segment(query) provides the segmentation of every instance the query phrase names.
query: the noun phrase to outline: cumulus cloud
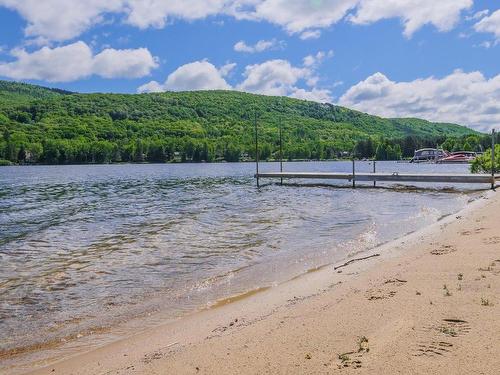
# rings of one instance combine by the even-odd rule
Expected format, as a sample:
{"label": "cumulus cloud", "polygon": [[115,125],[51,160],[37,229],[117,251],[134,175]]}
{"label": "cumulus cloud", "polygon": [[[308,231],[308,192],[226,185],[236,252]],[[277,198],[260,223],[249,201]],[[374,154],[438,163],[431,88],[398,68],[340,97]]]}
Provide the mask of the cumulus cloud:
{"label": "cumulus cloud", "polygon": [[459,20],[462,11],[469,8],[473,5],[473,0],[422,0],[418,1],[412,0],[361,0],[355,14],[349,17],[350,21],[356,24],[370,24],[382,19],[393,18],[400,18],[404,25],[404,36],[411,37],[415,31],[427,24],[433,24],[440,31],[448,31],[452,29]]}
{"label": "cumulus cloud", "polygon": [[432,121],[453,122],[471,126],[479,130],[488,130],[500,123],[500,75],[487,79],[479,72],[473,72],[467,73],[457,69],[452,74],[440,79],[432,77],[406,82],[394,82],[381,73],[376,73],[366,79],[351,87],[339,100],[339,104],[362,111],[386,117],[418,117],[427,119]]}
{"label": "cumulus cloud", "polygon": [[34,52],[30,53],[23,49],[17,49],[10,52],[16,59],[12,62],[0,62],[0,76],[16,79],[33,79],[54,82],[68,82],[96,75],[106,78],[138,78],[150,74],[151,70],[157,67],[157,61],[146,48],[120,50],[106,49],[95,55],[86,43],[80,41],[65,46],[53,48],[44,47]]}
{"label": "cumulus cloud", "polygon": [[222,69],[218,69],[208,61],[204,60],[190,63],[181,66],[168,76],[166,80],[163,84],[153,81],[139,87],[138,92],[182,91],[203,90],[230,89],[232,88],[225,80],[223,76],[228,73],[228,67],[226,64]]}
{"label": "cumulus cloud", "polygon": [[500,41],[500,10],[497,10],[489,16],[484,17],[478,22],[474,25],[474,29],[478,32],[487,33],[493,33],[497,41]]}
{"label": "cumulus cloud", "polygon": [[288,61],[279,59],[270,60],[260,64],[256,64],[247,66],[244,73],[245,79],[237,88],[242,91],[258,93],[269,95],[277,95],[281,96],[288,95],[292,91],[294,86],[299,80],[307,77],[310,73],[309,69],[294,67]]}
{"label": "cumulus cloud", "polygon": [[[259,64],[249,65],[245,68],[244,75],[244,79],[236,88],[242,91],[269,95],[286,96],[322,102],[331,102],[331,91],[327,89],[321,89],[316,87],[319,79],[316,75],[315,70],[328,53],[322,52],[318,52],[318,54],[309,56],[304,59],[304,65],[300,67],[294,66],[288,61],[280,59],[269,60]],[[301,82],[310,88],[308,89],[298,86]]]}
{"label": "cumulus cloud", "polygon": [[304,40],[317,39],[321,36],[321,31],[319,30],[306,30],[300,34],[300,39]]}
{"label": "cumulus cloud", "polygon": [[476,20],[480,19],[489,14],[489,10],[488,9],[484,9],[486,10],[479,11],[475,13],[471,16],[468,16],[464,18],[468,21],[475,20]]}
{"label": "cumulus cloud", "polygon": [[265,0],[260,2],[255,6],[254,13],[255,17],[281,26],[290,33],[300,33],[307,30],[328,27],[341,20],[348,12],[356,6],[359,0],[344,0],[322,1],[294,0]]}
{"label": "cumulus cloud", "polygon": [[314,55],[309,55],[304,58],[303,61],[304,66],[309,67],[317,67],[327,58],[332,58],[334,54],[332,50],[330,50],[326,52],[324,51],[320,51],[318,52]]}
{"label": "cumulus cloud", "polygon": [[118,78],[122,77],[127,78],[138,78],[146,76],[150,74],[151,70],[158,66],[156,60],[146,48],[130,49],[124,49],[120,50],[108,48],[96,55],[93,60],[93,73],[105,78]]}
{"label": "cumulus cloud", "polygon": [[116,18],[133,26],[143,29],[150,27],[161,28],[178,19],[190,21],[218,15],[225,15],[240,19],[269,22],[278,25],[291,34],[298,34],[301,39],[311,39],[320,37],[320,29],[327,28],[348,17],[355,24],[369,24],[385,18],[400,18],[403,23],[405,36],[410,36],[418,29],[426,24],[432,24],[441,31],[450,30],[458,20],[462,11],[471,7],[473,0],[313,0],[185,0],[181,1],[159,0],[43,0],[0,0],[0,6],[4,6],[16,11],[28,22],[25,31],[26,36],[36,38],[40,41],[62,41],[75,38],[95,25]]}
{"label": "cumulus cloud", "polygon": [[331,91],[327,89],[321,89],[313,88],[309,91],[301,88],[293,90],[289,96],[294,98],[318,102],[323,103],[332,102]]}
{"label": "cumulus cloud", "polygon": [[163,84],[156,81],[149,82],[139,87],[137,91],[142,93],[148,92],[202,90],[225,89],[234,89],[242,91],[261,94],[292,97],[323,102],[331,102],[331,90],[316,87],[319,79],[316,74],[316,70],[325,59],[334,55],[331,51],[325,52],[321,51],[316,54],[305,57],[303,66],[293,66],[289,61],[281,59],[269,60],[259,64],[247,65],[243,73],[243,79],[233,87],[224,79],[235,69],[236,63],[230,63],[218,68],[206,60],[198,61],[183,65],[170,74]]}
{"label": "cumulus cloud", "polygon": [[137,90],[138,93],[153,93],[162,92],[166,91],[166,90],[162,84],[154,80],[140,86]]}
{"label": "cumulus cloud", "polygon": [[237,65],[236,63],[227,63],[218,69],[220,74],[222,77],[226,77],[231,75],[234,69]]}
{"label": "cumulus cloud", "polygon": [[166,25],[168,18],[177,19],[193,20],[206,18],[208,16],[221,13],[234,1],[222,0],[185,0],[179,1],[157,0],[122,0],[123,4],[123,10],[127,15],[127,23],[142,29],[149,27],[162,28]]}
{"label": "cumulus cloud", "polygon": [[280,41],[280,43],[275,39],[270,40],[259,40],[256,44],[252,45],[245,44],[247,43],[243,41],[238,42],[234,45],[233,49],[238,52],[255,53],[262,52],[270,49],[277,48],[279,44],[283,44]]}
{"label": "cumulus cloud", "polygon": [[225,7],[232,1],[222,0],[206,0],[202,1],[196,0],[171,1],[165,0],[79,0],[0,0],[0,5],[16,11],[28,22],[24,33],[29,37],[41,37],[51,41],[62,41],[71,39],[78,36],[95,25],[105,21],[105,16],[111,14],[119,14],[123,17],[124,22],[142,29],[149,27],[162,28],[167,24],[169,18],[190,20],[201,19],[213,14],[221,13]]}
{"label": "cumulus cloud", "polygon": [[104,13],[121,11],[123,4],[122,0],[88,0],[84,1],[76,0],[0,0],[0,5],[16,11],[27,21],[27,25],[24,30],[27,37],[42,37],[54,41],[63,41],[76,37],[94,25],[102,22]]}

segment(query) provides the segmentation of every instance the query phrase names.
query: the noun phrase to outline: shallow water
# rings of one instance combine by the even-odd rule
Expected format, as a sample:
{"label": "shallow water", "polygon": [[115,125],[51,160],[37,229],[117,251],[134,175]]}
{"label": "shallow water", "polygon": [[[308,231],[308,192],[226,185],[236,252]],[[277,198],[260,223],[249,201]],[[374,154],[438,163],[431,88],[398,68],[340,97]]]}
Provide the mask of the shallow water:
{"label": "shallow water", "polygon": [[[0,170],[0,351],[58,344],[82,339],[91,332],[103,332],[138,317],[160,311],[163,317],[175,317],[235,294],[285,281],[316,266],[339,261],[349,256],[418,229],[462,208],[476,194],[457,185],[453,191],[434,190],[439,185],[423,184],[424,190],[352,189],[327,186],[282,186],[275,184],[256,189],[253,177],[254,165],[250,163],[234,164],[132,165],[7,167]],[[377,171],[446,172],[466,173],[467,166],[401,164],[390,162],[377,162]],[[318,171],[350,171],[351,162],[313,162],[307,163],[285,163],[285,170]],[[276,163],[263,163],[260,170],[278,170]],[[372,164],[359,162],[358,171],[371,171]]]}

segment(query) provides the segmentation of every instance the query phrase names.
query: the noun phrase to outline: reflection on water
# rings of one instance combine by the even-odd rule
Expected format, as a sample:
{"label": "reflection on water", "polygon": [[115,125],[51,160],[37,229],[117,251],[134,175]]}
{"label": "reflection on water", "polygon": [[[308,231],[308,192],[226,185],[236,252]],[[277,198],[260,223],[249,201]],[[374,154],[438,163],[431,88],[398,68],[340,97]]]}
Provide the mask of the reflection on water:
{"label": "reflection on water", "polygon": [[[435,221],[440,217],[463,208],[469,195],[428,190],[417,194],[380,189],[340,189],[324,186],[303,187],[271,185],[258,190],[254,186],[252,164],[203,164],[199,165],[153,165],[10,167],[0,169],[0,351],[58,342],[65,338],[76,338],[154,311],[161,311],[175,316],[233,294],[283,281],[316,266],[341,260],[350,254],[369,248]],[[285,170],[349,171],[350,163],[286,163]],[[379,171],[451,171],[448,166],[377,163]],[[358,170],[371,171],[370,163],[359,163]],[[465,172],[467,166],[452,166],[452,172]],[[276,165],[262,164],[262,170],[276,169]]]}

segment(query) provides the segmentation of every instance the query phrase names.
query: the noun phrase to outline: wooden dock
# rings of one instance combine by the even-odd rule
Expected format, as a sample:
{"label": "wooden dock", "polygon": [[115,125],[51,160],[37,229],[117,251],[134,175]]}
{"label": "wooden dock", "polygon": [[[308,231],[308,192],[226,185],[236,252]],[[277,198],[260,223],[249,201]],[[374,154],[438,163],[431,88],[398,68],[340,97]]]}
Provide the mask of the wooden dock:
{"label": "wooden dock", "polygon": [[489,184],[491,189],[495,189],[500,178],[500,174],[495,174],[495,129],[492,130],[491,143],[491,174],[474,174],[470,173],[460,174],[449,174],[445,173],[433,174],[422,174],[391,172],[376,172],[376,161],[372,161],[373,168],[373,172],[369,173],[365,172],[360,173],[356,172],[356,161],[352,158],[352,172],[283,172],[282,128],[280,119],[279,136],[279,166],[280,170],[275,172],[259,172],[259,153],[258,138],[257,115],[255,114],[254,122],[255,128],[255,154],[256,172],[254,176],[258,187],[260,179],[267,179],[276,178],[280,179],[282,184],[284,179],[299,179],[342,180],[351,182],[353,187],[356,188],[356,182],[372,182],[375,188],[377,182],[384,182],[405,183],[409,182],[418,183],[470,184]]}
{"label": "wooden dock", "polygon": [[493,184],[500,180],[500,174],[493,175],[489,174],[420,174],[400,173],[396,172],[392,173],[339,173],[317,172],[261,172],[253,176],[259,179],[268,178],[291,179],[314,179],[337,180],[343,180],[351,182],[392,182],[401,183],[405,182],[434,183],[447,183],[482,184]]}

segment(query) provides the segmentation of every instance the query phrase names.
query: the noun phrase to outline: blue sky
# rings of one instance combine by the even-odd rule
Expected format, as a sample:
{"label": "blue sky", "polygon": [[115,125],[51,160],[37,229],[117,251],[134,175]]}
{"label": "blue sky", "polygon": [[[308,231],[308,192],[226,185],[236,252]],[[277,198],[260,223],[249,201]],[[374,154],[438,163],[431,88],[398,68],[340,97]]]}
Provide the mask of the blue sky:
{"label": "blue sky", "polygon": [[456,122],[485,131],[500,124],[500,0],[183,0],[151,0],[147,2],[138,0],[0,0],[0,78],[21,81],[82,92],[120,92],[129,93],[172,90],[231,89],[273,95],[282,95],[337,104],[388,117],[413,116],[437,121]]}

